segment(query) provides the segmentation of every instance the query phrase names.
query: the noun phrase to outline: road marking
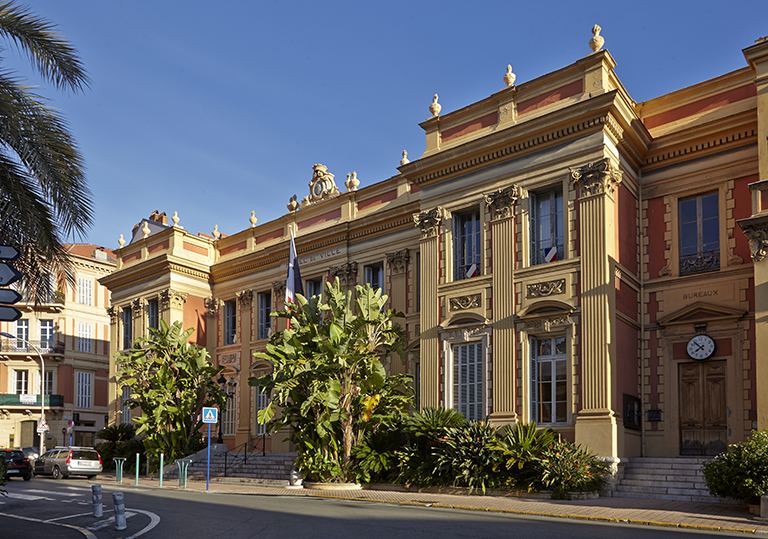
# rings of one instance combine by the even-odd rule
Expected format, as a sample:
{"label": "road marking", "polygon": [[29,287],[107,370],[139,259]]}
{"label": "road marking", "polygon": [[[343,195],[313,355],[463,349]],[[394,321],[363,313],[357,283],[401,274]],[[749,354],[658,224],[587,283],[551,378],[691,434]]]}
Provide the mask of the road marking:
{"label": "road marking", "polygon": [[140,510],[136,509],[132,509],[132,511],[144,514],[150,517],[150,523],[144,528],[138,532],[126,538],[127,539],[134,539],[142,535],[157,526],[160,521],[160,517],[156,514],[149,511]]}
{"label": "road marking", "polygon": [[50,494],[69,497],[78,497],[82,496],[82,494],[62,492],[51,490],[50,491],[33,489],[25,489],[25,492],[33,493]]}
{"label": "road marking", "polygon": [[[88,530],[92,531],[96,531],[103,528],[115,523],[115,516],[113,516],[99,521],[87,527]],[[137,513],[130,511],[125,511],[125,518],[127,519],[135,515]]]}
{"label": "road marking", "polygon": [[97,536],[92,533],[88,530],[77,526],[67,524],[63,524],[52,522],[47,522],[43,520],[11,514],[5,513],[0,513],[0,516],[3,516],[23,520],[35,522],[60,526],[65,527],[76,530],[80,532],[88,539],[98,539]]}
{"label": "road marking", "polygon": [[92,511],[87,513],[83,513],[75,515],[70,515],[59,517],[48,519],[42,522],[50,523],[53,523],[54,521],[63,520],[84,516],[87,516],[92,515]]}
{"label": "road marking", "polygon": [[7,496],[9,498],[32,501],[35,500],[44,500],[53,501],[53,499],[44,496],[28,495],[17,493],[8,493]]}

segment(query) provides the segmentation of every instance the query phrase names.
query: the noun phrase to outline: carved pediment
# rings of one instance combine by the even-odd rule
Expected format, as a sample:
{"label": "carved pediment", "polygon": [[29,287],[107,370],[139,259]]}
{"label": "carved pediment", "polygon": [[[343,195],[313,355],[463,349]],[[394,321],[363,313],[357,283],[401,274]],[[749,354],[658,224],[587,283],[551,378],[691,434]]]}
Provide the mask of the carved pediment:
{"label": "carved pediment", "polygon": [[556,315],[567,316],[573,314],[577,309],[570,304],[562,301],[551,299],[534,302],[522,309],[517,314],[517,318],[523,320],[528,319],[558,316]]}
{"label": "carved pediment", "polygon": [[659,318],[656,322],[662,327],[686,324],[699,323],[710,321],[719,321],[738,320],[747,314],[745,310],[740,310],[704,302],[696,302],[685,307],[679,310]]}

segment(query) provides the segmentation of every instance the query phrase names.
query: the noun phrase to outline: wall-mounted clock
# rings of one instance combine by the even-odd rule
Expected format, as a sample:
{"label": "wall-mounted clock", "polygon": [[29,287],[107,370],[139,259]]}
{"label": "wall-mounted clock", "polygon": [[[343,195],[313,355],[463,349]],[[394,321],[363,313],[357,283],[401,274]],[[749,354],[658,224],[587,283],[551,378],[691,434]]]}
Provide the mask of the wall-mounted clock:
{"label": "wall-mounted clock", "polygon": [[715,347],[715,343],[711,337],[701,334],[702,335],[697,335],[690,339],[687,345],[687,351],[690,357],[697,360],[703,360],[709,358],[714,353]]}

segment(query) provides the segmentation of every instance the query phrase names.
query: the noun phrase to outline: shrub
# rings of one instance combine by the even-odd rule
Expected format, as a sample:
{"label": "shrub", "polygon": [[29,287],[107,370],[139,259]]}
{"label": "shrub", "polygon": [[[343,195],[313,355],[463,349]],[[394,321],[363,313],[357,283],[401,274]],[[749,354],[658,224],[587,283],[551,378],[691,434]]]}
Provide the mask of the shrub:
{"label": "shrub", "polygon": [[600,490],[605,486],[608,467],[606,463],[599,460],[587,450],[577,445],[567,441],[560,440],[555,442],[546,449],[539,460],[542,481],[546,489],[551,490],[553,499],[570,499],[570,492],[595,492]]}
{"label": "shrub", "polygon": [[384,429],[368,434],[362,443],[353,449],[352,455],[355,461],[356,480],[360,482],[391,482],[396,478],[398,470],[398,453],[404,450],[404,434],[400,428],[394,427],[390,429]]}
{"label": "shrub", "polygon": [[139,452],[141,460],[145,462],[145,452],[142,440],[136,437],[134,425],[129,424],[119,424],[106,427],[96,433],[96,438],[104,440],[94,446],[101,456],[105,470],[115,470],[114,457],[122,457],[127,458],[125,472],[135,473],[135,455]]}
{"label": "shrub", "polygon": [[533,491],[540,490],[543,486],[540,460],[545,450],[557,441],[555,435],[551,430],[538,430],[536,423],[523,424],[518,422],[515,426],[505,425],[496,445],[496,449],[502,452],[507,472],[506,481],[506,486],[511,489]]}
{"label": "shrub", "polygon": [[439,446],[435,448],[436,460],[436,467],[434,471],[443,478],[443,482],[459,487],[468,487],[470,493],[478,489],[485,493],[487,488],[497,487],[503,482],[496,472],[503,458],[502,453],[494,449],[498,432],[486,421],[472,421],[461,427],[447,429],[446,435]]}
{"label": "shrub", "polygon": [[746,441],[731,445],[728,451],[719,455],[704,463],[703,472],[708,490],[712,495],[737,499],[747,503],[756,504],[760,503],[760,497],[768,491],[768,431],[753,431],[752,436]]}

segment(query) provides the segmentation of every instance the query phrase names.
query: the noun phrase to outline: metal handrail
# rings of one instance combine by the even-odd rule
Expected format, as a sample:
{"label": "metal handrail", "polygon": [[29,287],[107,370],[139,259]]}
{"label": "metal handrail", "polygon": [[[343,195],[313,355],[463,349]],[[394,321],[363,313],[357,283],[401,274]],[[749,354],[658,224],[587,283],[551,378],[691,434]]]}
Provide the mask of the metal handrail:
{"label": "metal handrail", "polygon": [[5,339],[0,341],[0,352],[9,353],[28,353],[34,351],[34,347],[37,347],[41,353],[45,353],[64,354],[65,350],[65,343],[61,341],[45,340],[25,340],[23,341],[15,339]]}
{"label": "metal handrail", "polygon": [[[230,464],[234,466],[238,462],[239,456],[234,457],[231,463],[228,462],[229,453],[235,453],[242,454],[243,464],[247,464],[247,461],[249,453],[254,453],[258,446],[253,441],[260,441],[262,456],[266,456],[266,434],[264,434],[259,436],[251,438],[245,442],[237,446],[232,451],[228,451],[224,454],[225,458],[224,477],[227,477],[227,473]],[[245,449],[250,446],[250,451]]]}

